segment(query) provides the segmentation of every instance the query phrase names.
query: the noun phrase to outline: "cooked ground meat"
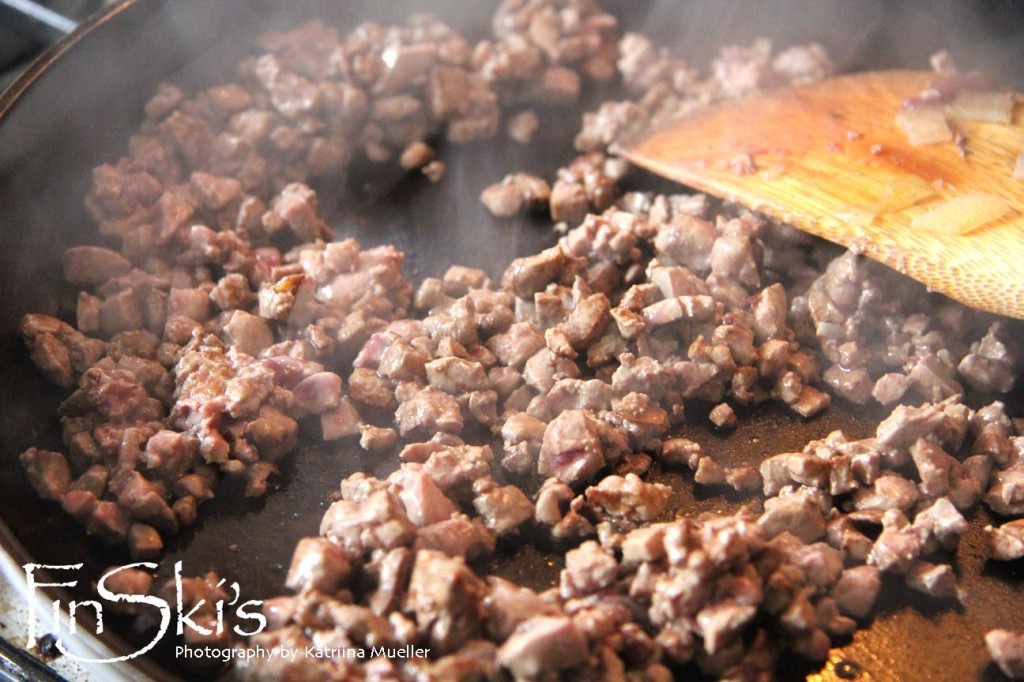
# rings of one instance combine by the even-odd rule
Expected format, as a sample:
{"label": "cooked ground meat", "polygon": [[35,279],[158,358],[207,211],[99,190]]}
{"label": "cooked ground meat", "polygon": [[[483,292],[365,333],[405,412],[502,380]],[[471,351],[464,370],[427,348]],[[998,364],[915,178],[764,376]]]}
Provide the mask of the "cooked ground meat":
{"label": "cooked ground meat", "polygon": [[532,678],[543,672],[551,672],[573,667],[585,660],[587,649],[586,640],[572,620],[566,617],[537,616],[523,622],[502,645],[498,652],[498,662],[519,678]]}
{"label": "cooked ground meat", "polygon": [[1011,679],[1015,680],[1024,679],[1024,635],[1003,629],[997,629],[986,633],[985,641],[991,656],[1001,671]]}
{"label": "cooked ground meat", "polygon": [[[47,315],[27,315],[19,331],[42,374],[71,393],[60,409],[65,451],[29,448],[20,456],[30,484],[105,541],[126,542],[135,559],[158,556],[165,537],[194,522],[224,476],[241,476],[248,495],[262,495],[282,460],[317,422],[324,440],[354,438],[393,472],[384,481],[360,473],[344,480],[315,537],[299,540],[284,586],[295,594],[265,602],[270,629],[250,641],[269,646],[373,646],[429,643],[430,659],[350,661],[250,661],[239,667],[251,679],[548,679],[667,679],[688,664],[721,679],[770,679],[781,650],[817,661],[870,614],[885,573],[901,574],[911,588],[943,600],[959,594],[949,557],[968,528],[964,514],[981,500],[1002,516],[1024,515],[1021,431],[998,402],[973,412],[959,400],[965,387],[1003,394],[1013,389],[1021,355],[1015,327],[923,295],[904,279],[851,253],[841,254],[759,216],[694,195],[618,194],[629,165],[615,154],[616,142],[639,128],[780,82],[802,83],[825,76],[832,69],[820,46],[793,47],[773,57],[765,42],[722,50],[707,79],[637,33],[618,38],[616,20],[590,0],[506,0],[495,14],[493,36],[474,45],[432,17],[416,16],[403,26],[364,25],[345,37],[319,23],[264,37],[264,53],[242,64],[240,82],[189,94],[165,84],[145,108],[145,122],[124,159],[96,168],[86,206],[109,247],[78,245],[64,253],[64,278],[76,289],[75,326]],[[584,116],[575,157],[550,180],[514,171],[480,197],[494,216],[547,209],[564,234],[554,247],[512,261],[497,283],[481,270],[457,266],[413,290],[402,274],[403,254],[390,245],[364,249],[352,239],[335,241],[312,181],[337,176],[360,159],[438,176],[445,168],[428,138],[460,143],[494,136],[509,108],[508,135],[527,144],[538,126],[532,108],[575,103],[588,83],[616,77],[637,101],[607,102]],[[841,432],[743,466],[723,466],[679,433],[690,402],[706,403],[711,423],[725,431],[764,401],[777,400],[805,419],[829,408],[833,395],[855,404],[896,404],[872,438],[854,440]],[[475,573],[484,559],[538,528],[568,547],[557,590],[540,593]],[[653,462],[690,469],[695,483],[764,492],[763,511],[666,519],[671,489],[645,479]],[[1023,554],[1018,520],[986,530],[993,559],[1012,560]],[[1020,637],[997,630],[986,641],[1006,674],[1020,675]],[[216,575],[187,582],[188,606],[215,594]],[[125,574],[125,592],[145,594],[147,574]],[[733,170],[755,171],[750,155],[739,155]]]}
{"label": "cooked ground meat", "polygon": [[1024,519],[1018,519],[1004,524],[996,528],[989,526],[985,529],[989,541],[991,557],[996,560],[1009,561],[1024,557]]}
{"label": "cooked ground meat", "polygon": [[539,128],[540,124],[536,113],[531,110],[524,110],[512,116],[507,123],[506,130],[509,137],[518,143],[524,145],[530,144]]}
{"label": "cooked ground meat", "polygon": [[570,485],[577,485],[589,481],[604,467],[624,454],[625,446],[621,435],[605,422],[599,420],[592,412],[585,410],[567,410],[551,421],[545,431],[538,462],[538,474],[551,475]]}
{"label": "cooked ground meat", "polygon": [[539,177],[523,173],[506,176],[501,182],[486,188],[481,196],[481,200],[489,211],[495,216],[508,217],[526,210],[534,210],[546,206],[550,198],[551,191],[547,181]]}

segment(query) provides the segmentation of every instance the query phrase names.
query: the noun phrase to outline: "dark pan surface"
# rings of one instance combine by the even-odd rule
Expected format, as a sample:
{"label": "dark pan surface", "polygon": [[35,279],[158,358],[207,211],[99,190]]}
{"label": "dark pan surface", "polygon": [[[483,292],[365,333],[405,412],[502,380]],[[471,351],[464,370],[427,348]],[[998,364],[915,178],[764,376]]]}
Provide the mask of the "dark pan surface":
{"label": "dark pan surface", "polygon": [[[396,20],[416,9],[431,9],[471,37],[483,36],[494,3],[386,2],[272,2],[261,0],[132,1],[61,49],[67,53],[36,73],[21,98],[0,100],[0,296],[0,508],[4,546],[20,561],[62,564],[85,560],[89,576],[129,561],[126,554],[88,541],[55,505],[41,503],[28,487],[16,457],[28,444],[58,446],[59,433],[53,411],[63,396],[40,379],[14,330],[26,312],[58,313],[68,303],[58,281],[60,255],[66,246],[96,240],[81,205],[92,167],[123,154],[145,102],[162,78],[195,85],[226,81],[258,31],[319,16],[345,30],[362,19]],[[981,68],[1021,87],[1024,42],[1020,6],[1010,2],[962,3],[943,8],[931,3],[827,2],[636,2],[623,1],[609,5],[630,26],[644,31],[701,67],[706,65],[719,45],[769,35],[780,45],[817,40],[826,45],[841,68],[924,67],[931,51],[947,46],[965,66]],[[407,253],[407,273],[413,281],[442,273],[453,262],[482,268],[497,277],[509,260],[551,244],[555,236],[543,222],[492,219],[475,199],[484,187],[515,169],[547,173],[571,158],[571,138],[580,118],[549,112],[540,142],[527,149],[502,141],[443,150],[449,171],[438,186],[421,179],[363,178],[371,186],[356,199],[334,186],[319,186],[336,232],[367,244],[394,243]],[[1024,566],[985,564],[979,529],[989,521],[979,510],[957,554],[965,594],[964,607],[937,606],[892,585],[884,591],[872,624],[836,650],[823,671],[791,664],[785,678],[839,679],[850,670],[861,680],[996,680],[1000,675],[988,662],[981,635],[992,626],[1024,627]],[[246,598],[270,597],[279,591],[296,538],[317,533],[320,517],[341,477],[360,469],[387,473],[394,463],[351,446],[306,445],[287,463],[272,494],[251,502],[229,484],[201,511],[199,523],[172,541],[162,562],[165,573],[180,559],[190,575],[212,570],[241,584]],[[791,451],[840,427],[859,437],[872,433],[882,413],[836,402],[826,415],[805,422],[782,410],[762,409],[743,417],[735,433],[723,438],[698,425],[686,431],[723,463],[753,463],[768,453]],[[558,578],[559,549],[527,537],[523,543],[501,547],[488,569],[536,587],[546,587]],[[735,507],[740,500],[694,492],[691,475],[670,471],[656,474],[676,489],[673,505],[682,515]],[[1011,414],[1024,415],[1024,399],[1013,397]],[[120,622],[115,629],[131,639],[133,623]],[[986,11],[973,19],[962,13],[975,5]],[[694,406],[694,423],[704,424]]]}

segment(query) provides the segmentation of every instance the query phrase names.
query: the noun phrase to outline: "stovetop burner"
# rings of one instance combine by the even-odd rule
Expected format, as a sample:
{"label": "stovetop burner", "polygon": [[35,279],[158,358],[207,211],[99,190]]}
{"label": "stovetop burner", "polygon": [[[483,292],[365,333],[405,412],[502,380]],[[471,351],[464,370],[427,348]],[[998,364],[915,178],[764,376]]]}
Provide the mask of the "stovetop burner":
{"label": "stovetop burner", "polygon": [[0,0],[0,90],[5,89],[27,65],[47,47],[58,39],[63,32],[58,28],[49,27],[37,19],[29,19],[25,14],[48,10],[54,13],[51,21],[59,26],[72,27],[104,6],[110,0]]}

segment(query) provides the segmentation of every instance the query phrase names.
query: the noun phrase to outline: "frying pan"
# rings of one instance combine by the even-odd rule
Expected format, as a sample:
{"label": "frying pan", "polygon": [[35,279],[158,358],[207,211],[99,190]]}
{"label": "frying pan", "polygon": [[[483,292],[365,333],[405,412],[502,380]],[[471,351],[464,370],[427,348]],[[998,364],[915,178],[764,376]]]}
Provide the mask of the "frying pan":
{"label": "frying pan", "polygon": [[[126,552],[88,540],[55,504],[41,502],[27,484],[16,456],[29,445],[60,447],[55,409],[63,396],[34,370],[15,328],[25,312],[66,313],[72,300],[59,282],[60,256],[67,246],[99,240],[82,207],[92,168],[121,156],[142,115],[142,107],[162,79],[172,80],[190,90],[234,78],[234,67],[260,32],[320,17],[344,31],[362,20],[399,21],[413,11],[430,10],[474,40],[486,34],[494,3],[223,0],[127,0],[84,24],[37,61],[0,99],[0,519],[0,545],[18,563],[85,564],[75,596],[86,599],[90,584],[106,567],[129,562]],[[980,68],[1020,88],[1024,61],[1024,6],[1015,2],[884,2],[718,0],[714,2],[620,2],[604,3],[628,28],[641,30],[698,66],[705,67],[720,45],[769,36],[778,46],[816,41],[826,45],[840,69],[924,66],[931,51],[947,47],[964,68]],[[555,241],[548,224],[529,218],[495,220],[475,200],[482,188],[518,168],[547,175],[572,157],[571,140],[579,116],[547,111],[538,141],[526,149],[503,140],[443,149],[449,172],[436,186],[422,178],[362,177],[354,195],[322,182],[322,203],[338,235],[354,236],[365,246],[392,242],[407,253],[407,274],[413,281],[442,274],[453,262],[481,268],[498,277],[509,259],[537,251]],[[958,552],[957,567],[967,595],[963,607],[936,604],[887,582],[873,620],[847,642],[840,642],[824,668],[786,660],[782,678],[886,680],[997,680],[1000,674],[988,663],[981,636],[992,626],[1024,627],[1024,571],[1020,563],[996,566],[985,563],[980,530],[989,520],[979,509]],[[228,481],[201,510],[199,522],[169,541],[162,571],[181,559],[190,575],[212,570],[241,584],[247,599],[278,595],[296,539],[316,534],[320,517],[340,479],[358,469],[384,474],[392,465],[351,445],[319,444],[310,433],[264,498],[250,501]],[[771,406],[742,414],[739,427],[726,438],[706,430],[698,410],[687,432],[723,463],[755,462],[766,454],[799,449],[806,441],[842,427],[858,438],[872,433],[883,413],[838,402],[822,417],[804,421]],[[541,589],[557,579],[560,549],[529,536],[501,548],[486,569]],[[690,474],[666,470],[655,477],[674,485],[673,510],[683,513],[735,508],[740,499],[695,492]],[[111,646],[148,639],[134,620],[107,620]],[[147,667],[144,674],[172,677],[184,674],[166,646],[153,657],[165,670]],[[1024,414],[1024,395],[1007,398],[1013,416]],[[632,180],[637,186],[658,187],[656,179],[638,176]],[[595,91],[583,105],[592,108],[603,94]]]}

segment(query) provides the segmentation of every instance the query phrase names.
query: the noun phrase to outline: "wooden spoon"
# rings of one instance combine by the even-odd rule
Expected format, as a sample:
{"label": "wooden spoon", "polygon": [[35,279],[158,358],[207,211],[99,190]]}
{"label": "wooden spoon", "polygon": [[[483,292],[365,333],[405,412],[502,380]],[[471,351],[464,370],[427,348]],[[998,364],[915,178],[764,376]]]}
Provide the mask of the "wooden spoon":
{"label": "wooden spoon", "polygon": [[[963,134],[964,158],[953,141],[913,147],[895,120],[904,99],[918,94],[938,77],[932,72],[893,71],[861,73],[777,91],[704,111],[625,145],[627,159],[653,172],[699,190],[730,200],[832,241],[858,250],[966,305],[1013,317],[1024,318],[1024,181],[1012,178],[1016,159],[1024,150],[1024,106],[1016,106],[1012,124],[987,123],[950,119],[950,127]],[[1011,208],[1006,215],[966,234],[949,235],[911,228],[911,220],[952,198],[975,191],[1004,198]],[[869,210],[889,191],[913,174],[933,184],[937,195],[909,207],[875,213]]]}

